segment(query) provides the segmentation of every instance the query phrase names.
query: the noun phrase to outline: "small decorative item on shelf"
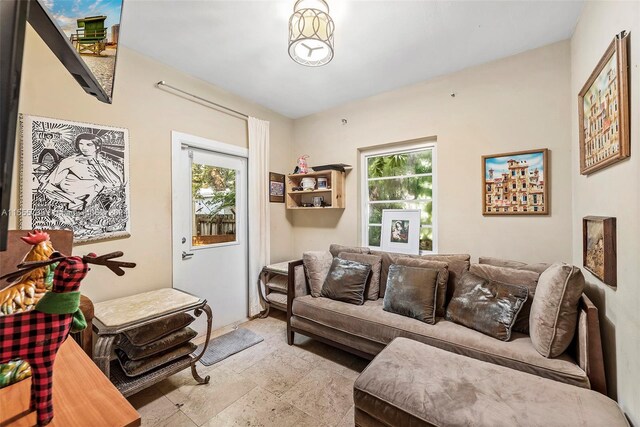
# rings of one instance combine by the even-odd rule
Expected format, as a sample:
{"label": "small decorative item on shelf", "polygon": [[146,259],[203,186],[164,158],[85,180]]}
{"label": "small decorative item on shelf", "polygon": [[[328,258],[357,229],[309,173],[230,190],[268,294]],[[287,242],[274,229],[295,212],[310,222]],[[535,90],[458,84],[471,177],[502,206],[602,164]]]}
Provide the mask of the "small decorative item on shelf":
{"label": "small decorative item on shelf", "polygon": [[324,198],[320,196],[315,196],[317,197],[313,197],[313,206],[316,207],[323,207],[324,205]]}
{"label": "small decorative item on shelf", "polygon": [[306,178],[302,178],[301,183],[302,188],[306,191],[309,190],[315,190],[316,180],[315,178],[308,177],[304,177]]}
{"label": "small decorative item on shelf", "polygon": [[52,382],[54,361],[59,347],[68,336],[70,331],[81,330],[86,327],[86,322],[79,308],[80,300],[79,286],[89,270],[88,264],[104,265],[119,276],[124,274],[123,268],[135,267],[134,263],[115,261],[111,259],[122,256],[122,251],[99,256],[92,253],[83,257],[62,255],[55,251],[47,260],[27,262],[18,265],[18,270],[0,277],[0,280],[12,281],[25,276],[35,269],[57,264],[53,274],[53,284],[51,292],[45,293],[32,310],[0,317],[0,364],[19,358],[29,363],[33,372],[30,408],[37,410],[37,425],[47,425],[53,418]]}
{"label": "small decorative item on shelf", "polygon": [[320,189],[327,189],[327,183],[328,181],[326,177],[319,177],[317,180],[317,188]]}
{"label": "small decorative item on shelf", "polygon": [[296,173],[305,174],[309,172],[308,167],[307,158],[310,156],[306,155],[301,155],[297,160],[297,172],[294,173]]}

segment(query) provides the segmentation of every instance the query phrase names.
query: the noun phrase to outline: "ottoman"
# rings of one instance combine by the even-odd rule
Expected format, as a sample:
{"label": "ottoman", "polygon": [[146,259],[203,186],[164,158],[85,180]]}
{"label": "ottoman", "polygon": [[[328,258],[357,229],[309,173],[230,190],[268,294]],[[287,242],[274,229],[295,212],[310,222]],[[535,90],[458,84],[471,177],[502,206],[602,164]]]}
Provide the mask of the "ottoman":
{"label": "ottoman", "polygon": [[396,338],[380,353],[359,376],[354,385],[355,425],[361,427],[384,426],[439,426],[629,426],[628,422],[615,401],[597,392],[459,355],[404,338]]}

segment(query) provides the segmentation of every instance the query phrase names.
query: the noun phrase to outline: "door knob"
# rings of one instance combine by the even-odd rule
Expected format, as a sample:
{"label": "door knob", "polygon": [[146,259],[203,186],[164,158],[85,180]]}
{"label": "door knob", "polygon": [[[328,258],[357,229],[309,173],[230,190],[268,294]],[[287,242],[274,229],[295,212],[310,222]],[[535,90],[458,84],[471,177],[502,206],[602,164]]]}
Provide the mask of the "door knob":
{"label": "door knob", "polygon": [[182,251],[182,260],[189,259],[195,254],[191,253],[187,253],[186,251]]}

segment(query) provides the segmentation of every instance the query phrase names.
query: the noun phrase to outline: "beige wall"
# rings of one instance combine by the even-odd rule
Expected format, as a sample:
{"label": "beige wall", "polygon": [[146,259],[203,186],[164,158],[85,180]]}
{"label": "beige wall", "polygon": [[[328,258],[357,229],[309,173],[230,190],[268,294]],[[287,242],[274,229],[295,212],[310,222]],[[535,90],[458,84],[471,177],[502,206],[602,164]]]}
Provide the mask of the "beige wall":
{"label": "beige wall", "polygon": [[[310,165],[341,162],[354,165],[346,180],[346,208],[342,211],[294,211],[294,251],[298,254],[305,250],[327,248],[331,242],[359,244],[358,183],[359,179],[358,148],[433,136],[437,137],[438,209],[439,253],[464,252],[476,257],[483,255],[508,257],[528,261],[571,261],[571,211],[570,130],[569,91],[570,71],[568,42],[561,42],[528,52],[355,102],[294,121],[295,154],[309,154]],[[500,217],[483,217],[481,213],[481,155],[549,147],[551,151],[551,182],[552,212],[550,216]],[[348,125],[342,125],[341,118],[348,119]]]}
{"label": "beige wall", "polygon": [[[19,112],[28,114],[128,128],[130,134],[131,237],[107,242],[76,246],[74,253],[81,254],[90,252],[105,253],[116,250],[124,251],[126,260],[138,262],[138,266],[119,279],[105,269],[95,268],[83,284],[83,292],[95,301],[130,295],[171,285],[171,131],[175,130],[239,146],[247,146],[246,122],[157,89],[153,84],[162,80],[203,97],[270,122],[271,158],[271,170],[283,173],[289,170],[293,125],[292,120],[251,103],[124,47],[119,51],[113,105],[103,104],[86,94],[53,55],[35,32],[28,27]],[[291,232],[283,204],[271,204],[272,258],[273,262],[288,259],[292,256]],[[17,179],[14,175],[13,207],[17,207]]]}
{"label": "beige wall", "polygon": [[[640,2],[591,2],[586,5],[571,41],[571,109],[573,222],[573,262],[577,265],[582,265],[582,217],[590,215],[612,216],[617,218],[618,289],[609,288],[585,270],[589,287],[588,294],[594,299],[600,310],[605,349],[605,356],[610,394],[617,398],[634,425],[640,425],[640,364],[637,359],[640,352],[640,312],[637,307],[640,300],[640,268],[639,257],[640,251],[639,200],[640,184],[639,121],[640,101],[638,93],[640,46]],[[615,35],[624,29],[631,32],[630,52],[631,120],[631,158],[588,176],[580,176],[579,165],[577,95]]]}

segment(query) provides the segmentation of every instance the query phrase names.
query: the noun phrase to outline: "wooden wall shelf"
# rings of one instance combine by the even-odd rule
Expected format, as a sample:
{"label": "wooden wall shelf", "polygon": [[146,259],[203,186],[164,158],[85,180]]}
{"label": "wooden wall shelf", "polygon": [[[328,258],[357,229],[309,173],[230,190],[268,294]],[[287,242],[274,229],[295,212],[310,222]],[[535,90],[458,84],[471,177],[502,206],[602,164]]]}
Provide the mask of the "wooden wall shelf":
{"label": "wooden wall shelf", "polygon": [[[343,209],[345,207],[344,196],[344,172],[332,170],[317,172],[312,172],[305,174],[291,174],[287,176],[286,187],[286,209],[301,210]],[[318,189],[316,184],[315,190],[304,190],[294,191],[293,187],[300,187],[302,179],[307,177],[316,178],[327,178],[327,188]],[[325,206],[320,207],[304,206],[304,204],[313,204],[313,197],[323,197]]]}

